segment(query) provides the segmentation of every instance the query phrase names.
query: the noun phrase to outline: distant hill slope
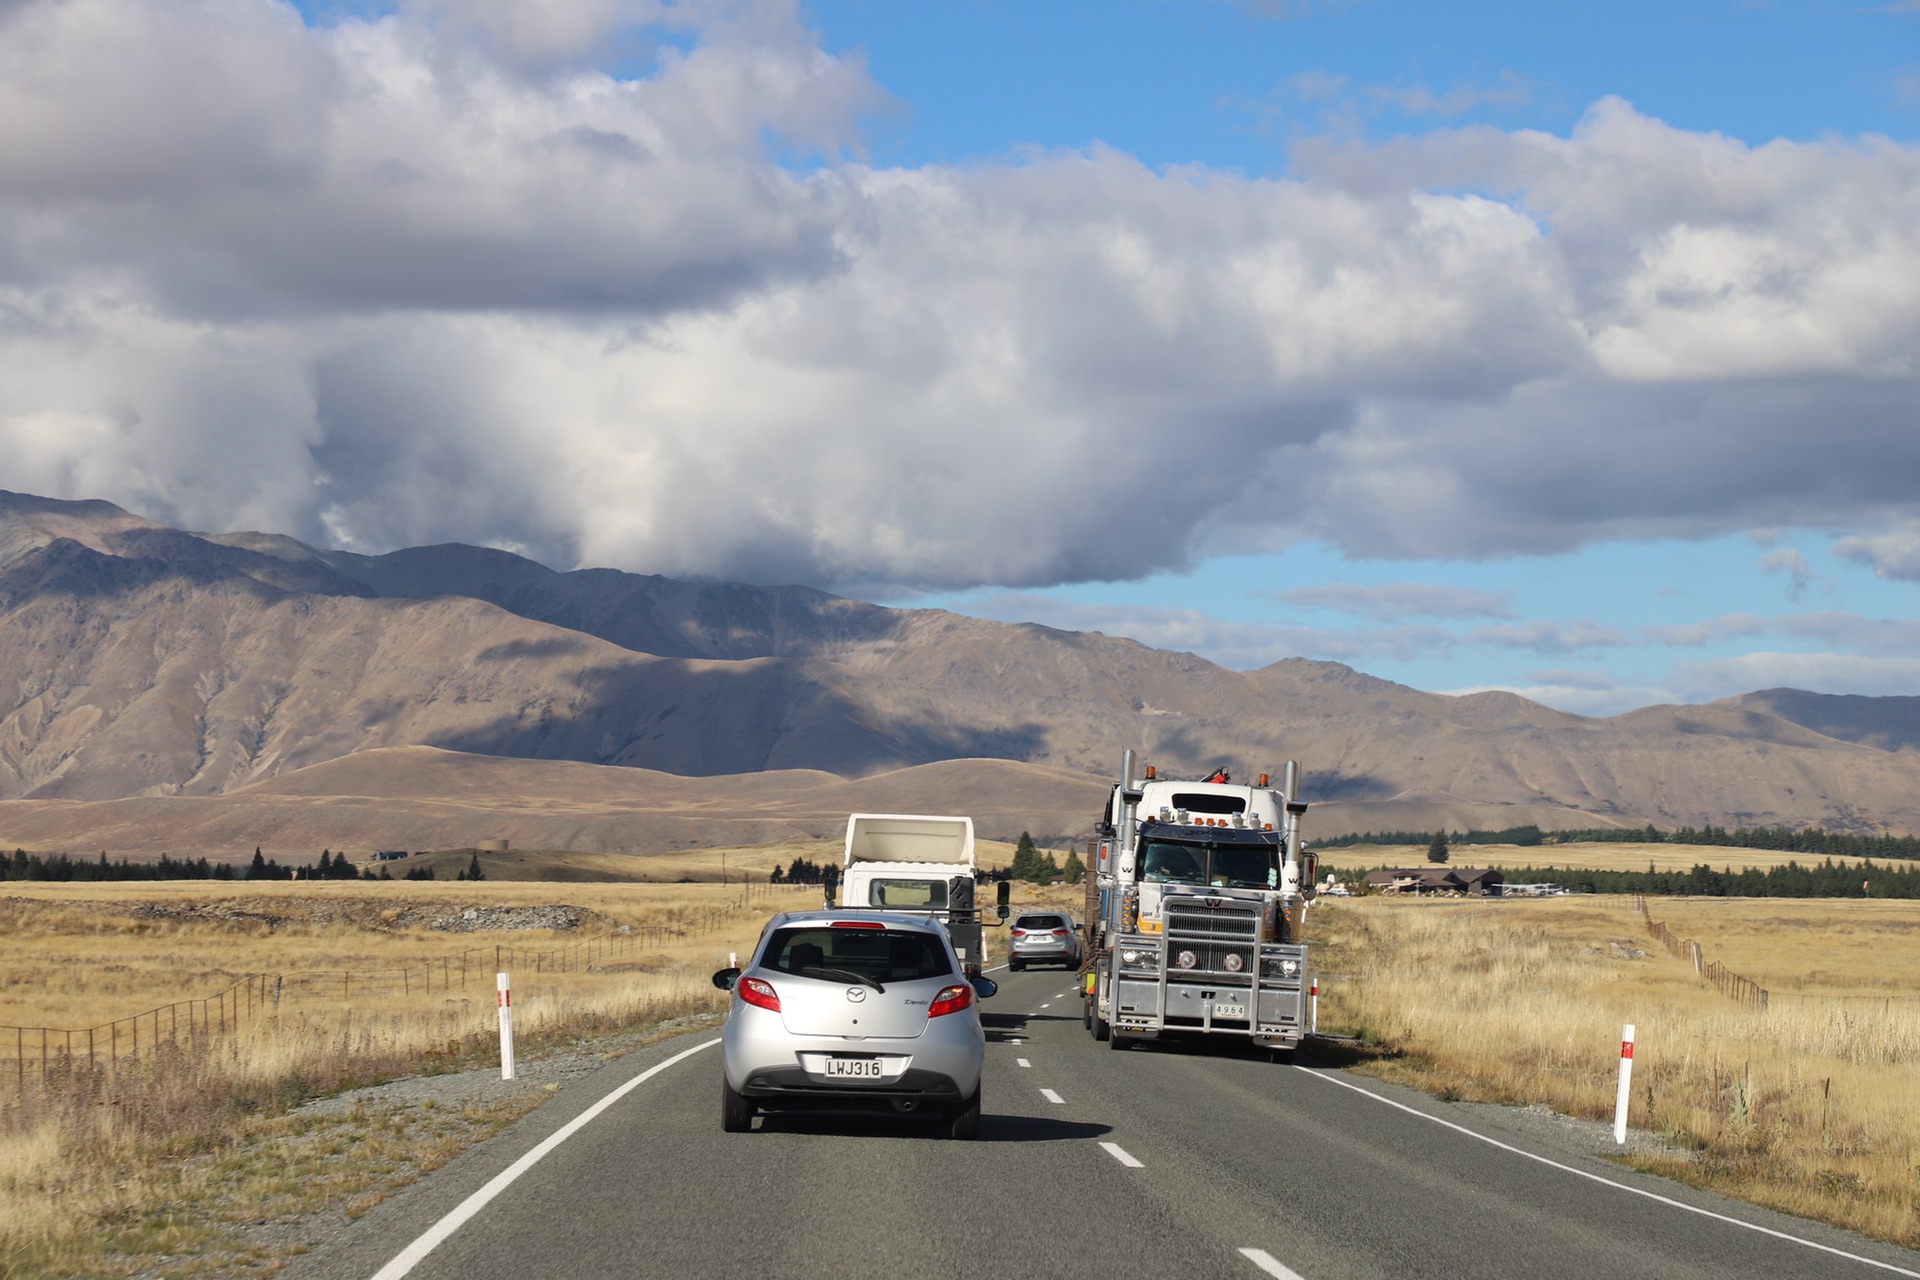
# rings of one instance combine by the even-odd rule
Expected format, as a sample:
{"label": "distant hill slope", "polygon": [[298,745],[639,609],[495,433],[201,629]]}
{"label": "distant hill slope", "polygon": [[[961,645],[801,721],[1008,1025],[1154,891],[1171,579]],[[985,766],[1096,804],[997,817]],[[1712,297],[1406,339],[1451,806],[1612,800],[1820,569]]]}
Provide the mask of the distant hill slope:
{"label": "distant hill slope", "polygon": [[[1248,673],[1113,637],[983,621],[934,610],[891,610],[806,589],[683,582],[605,570],[557,573],[505,552],[452,545],[368,557],[315,549],[274,534],[188,535],[110,507],[0,494],[0,799],[77,800],[238,795],[310,767],[403,746],[714,778],[808,770],[854,779],[950,760],[998,759],[1101,780],[1128,744],[1172,772],[1227,764],[1245,774],[1300,759],[1319,831],[1485,826],[1824,824],[1848,830],[1920,830],[1920,759],[1916,739],[1914,699],[1868,699],[1871,710],[1781,690],[1701,707],[1654,707],[1607,719],[1571,716],[1502,692],[1454,698],[1420,692],[1330,663],[1291,659]],[[965,794],[935,808],[970,810]]]}
{"label": "distant hill slope", "polygon": [[1920,697],[1901,696],[1829,695],[1778,687],[1725,700],[1725,704],[1786,720],[1834,739],[1892,751],[1920,749]]}

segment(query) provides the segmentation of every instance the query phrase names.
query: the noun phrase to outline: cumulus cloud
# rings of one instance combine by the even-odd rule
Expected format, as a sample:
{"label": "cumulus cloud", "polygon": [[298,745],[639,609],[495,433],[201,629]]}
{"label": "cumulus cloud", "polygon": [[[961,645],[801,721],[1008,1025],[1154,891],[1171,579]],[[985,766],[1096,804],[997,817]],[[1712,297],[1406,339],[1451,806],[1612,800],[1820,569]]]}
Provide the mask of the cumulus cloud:
{"label": "cumulus cloud", "polygon": [[1476,617],[1508,618],[1512,616],[1507,595],[1478,589],[1414,583],[1374,585],[1339,584],[1287,590],[1270,594],[1281,603],[1336,611],[1386,621],[1407,617],[1471,618]]}
{"label": "cumulus cloud", "polygon": [[[1595,539],[1700,536],[1764,526],[1883,530],[1906,509],[1920,461],[1920,149],[1884,141],[1745,144],[1670,128],[1609,99],[1566,138],[1472,127],[1376,145],[1306,144],[1288,181],[1144,164],[1102,148],[957,168],[879,169],[858,160],[860,120],[885,103],[860,61],[824,53],[791,0],[572,0],[536,9],[488,0],[428,0],[314,29],[269,0],[24,0],[0,9],[0,487],[111,500],[200,528],[268,527],[363,550],[451,539],[514,545],[550,562],[841,587],[1031,586],[1137,577],[1216,553],[1321,539],[1353,556],[1482,557],[1561,551]],[[1595,632],[1491,632],[1475,641],[1557,651],[1612,642]]]}
{"label": "cumulus cloud", "polygon": [[1851,536],[1834,543],[1833,551],[1842,558],[1868,566],[1880,577],[1906,581],[1920,581],[1920,523],[1910,521],[1889,531]]}
{"label": "cumulus cloud", "polygon": [[1809,591],[1815,584],[1819,584],[1828,595],[1832,592],[1831,580],[1822,575],[1803,554],[1791,548],[1779,548],[1760,555],[1758,563],[1765,572],[1786,574],[1788,581],[1788,599],[1797,604],[1804,603]]}

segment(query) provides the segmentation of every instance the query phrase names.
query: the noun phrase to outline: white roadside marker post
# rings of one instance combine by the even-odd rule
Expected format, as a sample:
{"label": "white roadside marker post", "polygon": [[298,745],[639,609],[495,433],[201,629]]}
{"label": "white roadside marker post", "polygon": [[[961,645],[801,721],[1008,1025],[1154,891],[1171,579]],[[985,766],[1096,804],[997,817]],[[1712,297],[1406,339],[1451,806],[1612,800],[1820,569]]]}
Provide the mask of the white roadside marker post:
{"label": "white roadside marker post", "polygon": [[507,972],[499,972],[497,976],[501,1057],[501,1079],[512,1080],[515,1076],[510,979]]}
{"label": "white roadside marker post", "polygon": [[1635,1024],[1625,1024],[1621,1048],[1619,1078],[1614,1127],[1614,1136],[1617,1145],[1623,1145],[1626,1139],[1627,1121],[1634,1050]]}
{"label": "white roadside marker post", "polygon": [[1317,976],[1311,981],[1310,994],[1310,1011],[1309,1034],[1317,1034],[1317,1017],[1319,990]]}

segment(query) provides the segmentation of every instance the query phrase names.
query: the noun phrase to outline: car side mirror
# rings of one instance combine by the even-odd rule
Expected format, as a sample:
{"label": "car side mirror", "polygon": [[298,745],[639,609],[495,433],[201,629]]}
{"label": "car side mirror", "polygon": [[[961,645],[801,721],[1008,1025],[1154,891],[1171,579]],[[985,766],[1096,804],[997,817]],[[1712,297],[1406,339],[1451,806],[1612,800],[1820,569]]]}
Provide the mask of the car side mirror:
{"label": "car side mirror", "polygon": [[1010,898],[1011,888],[1010,881],[1002,880],[996,885],[996,908],[997,918],[1002,921],[1007,920],[1010,914]]}
{"label": "car side mirror", "polygon": [[738,968],[725,968],[715,972],[712,976],[712,983],[717,989],[731,991],[740,976],[742,971]]}
{"label": "car side mirror", "polygon": [[997,993],[998,986],[995,981],[982,975],[978,975],[969,979],[979,999],[989,999]]}

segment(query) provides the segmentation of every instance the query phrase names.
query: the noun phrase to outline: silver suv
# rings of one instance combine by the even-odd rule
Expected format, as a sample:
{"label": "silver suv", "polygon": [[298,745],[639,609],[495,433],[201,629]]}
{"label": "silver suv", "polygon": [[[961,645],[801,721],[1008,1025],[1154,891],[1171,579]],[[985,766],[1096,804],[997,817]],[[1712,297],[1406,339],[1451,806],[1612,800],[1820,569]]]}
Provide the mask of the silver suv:
{"label": "silver suv", "polygon": [[944,926],[924,917],[882,912],[820,910],[778,914],[768,923],[745,968],[716,972],[714,984],[733,993],[723,1033],[722,1121],[725,1132],[746,1132],[756,1112],[808,1108],[871,1108],[939,1116],[958,1140],[977,1136],[984,1040],[977,1002],[996,990],[990,979],[967,980]]}
{"label": "silver suv", "polygon": [[1017,972],[1029,964],[1061,964],[1070,969],[1077,969],[1081,962],[1081,944],[1071,917],[1063,912],[1029,912],[1016,917],[1011,923],[1009,934],[1009,968]]}

